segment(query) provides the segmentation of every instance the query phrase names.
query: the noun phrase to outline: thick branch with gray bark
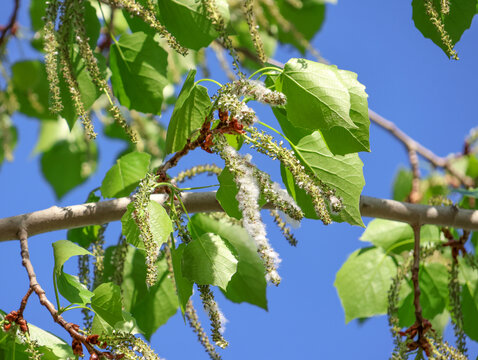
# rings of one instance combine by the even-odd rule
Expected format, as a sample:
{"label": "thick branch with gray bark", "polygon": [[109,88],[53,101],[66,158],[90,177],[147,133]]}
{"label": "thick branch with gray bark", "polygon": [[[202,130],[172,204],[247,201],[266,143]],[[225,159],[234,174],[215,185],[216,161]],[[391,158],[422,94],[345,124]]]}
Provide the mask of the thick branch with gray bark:
{"label": "thick branch with gray bark", "polygon": [[[90,225],[98,225],[114,221],[120,220],[132,198],[128,197],[111,200],[64,207],[55,206],[47,209],[21,215],[0,219],[0,241],[17,240],[19,231],[24,230],[31,236],[52,231],[73,228]],[[360,203],[360,209],[362,216],[392,220],[413,224],[430,224],[453,227],[470,230],[478,230],[478,211],[459,209],[453,206],[431,206],[407,203],[391,200],[362,196]],[[191,192],[180,195],[189,213],[223,211],[216,199],[216,192]],[[162,203],[168,199],[168,195],[159,194],[151,196],[152,200]],[[272,208],[268,203],[264,208]]]}

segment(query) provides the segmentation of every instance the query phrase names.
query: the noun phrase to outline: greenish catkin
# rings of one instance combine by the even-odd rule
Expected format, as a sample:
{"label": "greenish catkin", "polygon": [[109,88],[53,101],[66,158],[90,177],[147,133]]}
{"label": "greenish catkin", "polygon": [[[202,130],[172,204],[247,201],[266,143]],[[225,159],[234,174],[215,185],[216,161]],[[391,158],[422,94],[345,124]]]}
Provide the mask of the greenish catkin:
{"label": "greenish catkin", "polygon": [[461,306],[461,285],[458,278],[459,268],[458,262],[453,260],[450,268],[449,275],[449,289],[450,311],[452,321],[454,330],[457,348],[460,353],[466,355],[467,351],[466,344],[466,336],[463,329],[463,316]]}
{"label": "greenish catkin", "polygon": [[185,316],[190,326],[193,330],[193,332],[197,334],[198,340],[202,345],[212,360],[221,360],[221,356],[217,352],[213,345],[210,341],[207,335],[200,322],[196,311],[191,300],[190,299],[187,303],[185,310]]}
{"label": "greenish catkin", "polygon": [[[459,60],[458,54],[454,49],[454,45],[452,40],[448,32],[446,31],[445,26],[439,12],[435,9],[434,5],[433,0],[424,0],[425,9],[430,21],[434,26],[440,37],[443,45],[445,47],[445,51],[449,58],[451,58],[455,60]],[[446,11],[447,7],[443,8],[443,4],[441,9]],[[446,0],[443,2],[447,3]],[[449,13],[449,6],[448,11]]]}

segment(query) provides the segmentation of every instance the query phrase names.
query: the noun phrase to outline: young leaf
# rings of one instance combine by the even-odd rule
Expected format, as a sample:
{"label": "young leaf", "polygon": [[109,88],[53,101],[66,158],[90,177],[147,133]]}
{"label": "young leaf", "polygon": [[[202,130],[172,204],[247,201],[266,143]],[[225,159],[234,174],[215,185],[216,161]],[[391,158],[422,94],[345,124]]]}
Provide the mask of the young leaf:
{"label": "young leaf", "polygon": [[61,273],[57,278],[57,283],[58,289],[61,295],[67,300],[71,303],[85,305],[91,302],[91,298],[95,294],[88,290],[86,286],[79,281],[78,277],[65,273],[62,270]]}
{"label": "young leaf", "polygon": [[[393,221],[381,219],[373,219],[369,224],[360,238],[361,241],[368,241],[378,247],[382,247],[387,252],[392,252],[398,254],[404,251],[408,251],[413,248],[414,240],[413,230],[409,224]],[[420,234],[420,239],[423,244],[430,242],[436,242],[440,240],[440,236],[439,227],[432,225],[426,225],[421,227]]]}
{"label": "young leaf", "polygon": [[64,140],[57,143],[47,151],[43,153],[41,160],[41,167],[43,174],[48,182],[52,186],[56,196],[59,199],[77,186],[85,182],[90,175],[96,170],[97,160],[98,156],[95,142],[87,142],[78,138],[74,141],[70,141]]}
{"label": "young leaf", "polygon": [[413,175],[411,171],[401,168],[397,173],[394,180],[393,187],[393,199],[399,201],[405,201],[409,196],[412,189],[412,183]]}
{"label": "young leaf", "polygon": [[69,258],[73,256],[84,255],[89,255],[94,256],[89,251],[77,245],[70,241],[66,240],[60,240],[53,243],[52,245],[54,253],[54,262],[55,260],[54,270],[56,274],[60,275],[63,265]]}
{"label": "young leaf", "polygon": [[141,152],[133,152],[125,155],[118,159],[115,165],[112,166],[103,179],[101,187],[101,192],[104,198],[128,196],[136,187],[145,176],[149,169],[151,155]]}
{"label": "young leaf", "polygon": [[305,128],[312,130],[320,130],[328,147],[332,153],[342,155],[362,151],[369,151],[369,128],[367,95],[364,91],[365,87],[358,82],[354,73],[339,70],[335,67],[318,63],[303,59],[291,59],[286,64],[275,85],[287,96],[287,103],[286,107],[288,119],[293,126]]}
{"label": "young leaf", "polygon": [[124,266],[122,288],[125,310],[131,313],[136,320],[138,327],[147,339],[149,340],[154,332],[172,316],[177,312],[178,304],[177,297],[174,286],[169,276],[170,275],[166,261],[164,258],[157,262],[158,270],[158,282],[152,287],[149,290],[145,282],[146,274],[145,256],[142,251],[129,247]]}
{"label": "young leaf", "polygon": [[182,274],[191,281],[201,285],[216,285],[225,290],[233,275],[236,273],[238,260],[236,258],[230,245],[218,235],[210,233],[205,233],[189,243],[183,253],[182,264]]}
{"label": "young leaf", "polygon": [[421,266],[419,273],[419,281],[421,293],[420,302],[423,308],[423,316],[428,319],[432,319],[437,315],[444,311],[448,302],[448,286],[449,278],[448,271],[445,265],[438,263],[430,263]]}
{"label": "young leaf", "polygon": [[468,337],[474,341],[478,341],[478,329],[476,326],[476,321],[475,321],[478,317],[478,293],[477,291],[478,287],[475,288],[475,292],[468,284],[464,284],[462,288],[462,295],[461,293],[462,300],[463,324],[463,329]]}
{"label": "young leaf", "polygon": [[195,84],[194,80],[195,78],[196,70],[190,70],[181,90],[174,109],[168,128],[166,140],[166,153],[172,153],[181,150],[186,144],[187,139],[192,135],[193,131],[200,129],[208,113],[211,102],[206,88],[200,85]]}
{"label": "young leaf", "polygon": [[181,311],[183,315],[188,301],[192,294],[193,290],[193,283],[182,275],[181,263],[183,254],[186,244],[179,244],[177,249],[171,248],[171,253],[173,268],[174,276],[177,292],[178,300]]}
{"label": "young leaf", "polygon": [[232,277],[225,290],[223,290],[225,296],[230,300],[237,303],[246,302],[260,307],[267,310],[267,305],[266,290],[267,284],[265,278],[265,271],[263,263],[258,254],[256,245],[243,228],[237,225],[233,225],[224,221],[219,221],[200,213],[195,215],[191,219],[192,225],[199,234],[212,233],[217,234],[234,246],[238,256],[237,272]]}
{"label": "young leaf", "polygon": [[349,257],[337,273],[334,284],[336,288],[343,306],[345,313],[346,322],[356,318],[363,318],[386,313],[388,304],[387,297],[388,291],[391,285],[391,279],[396,273],[396,265],[392,258],[388,256],[379,248],[369,248],[355,251]]}
{"label": "young leaf", "polygon": [[[448,14],[443,14],[442,4],[445,2],[438,0],[412,0],[413,18],[416,28],[421,32],[423,36],[430,39],[443,50],[448,57],[452,57],[452,50],[455,45],[460,39],[465,30],[469,28],[476,11],[477,4],[476,0],[460,0],[446,1],[447,6],[449,7]],[[432,12],[434,11],[436,15],[436,20],[441,22],[448,37],[446,41],[445,34],[440,32],[432,20]],[[427,8],[428,1],[434,10]]]}
{"label": "young leaf", "polygon": [[135,33],[122,35],[117,43],[111,47],[110,58],[110,65],[112,73],[111,80],[115,96],[117,96],[121,104],[129,109],[137,110],[145,113],[160,114],[163,97],[163,89],[168,84],[167,75],[167,52],[161,48],[159,44],[153,37],[142,32],[135,32]]}
{"label": "young leaf", "polygon": [[122,296],[120,287],[115,284],[109,282],[100,284],[94,291],[94,295],[91,300],[91,306],[95,313],[108,323],[109,325],[114,326],[118,322],[123,321],[122,308]]}
{"label": "young leaf", "polygon": [[[160,0],[158,4],[160,12],[160,20],[176,38],[182,46],[192,49],[197,50],[203,47],[207,47],[218,36],[203,4],[194,0]],[[215,2],[221,14],[227,22],[229,17],[228,4],[226,0],[219,0]]]}
{"label": "young leaf", "polygon": [[49,111],[48,105],[49,101],[49,87],[45,67],[43,63],[37,60],[21,61],[17,62],[11,66],[12,75],[11,82],[18,106],[18,111],[28,116],[41,119],[50,119],[54,117]]}
{"label": "young leaf", "polygon": [[[171,220],[163,207],[159,204],[151,200],[148,207],[149,217],[149,222],[154,240],[160,245],[167,241],[168,238],[173,229]],[[139,249],[143,249],[144,245],[139,236],[140,232],[138,227],[132,216],[134,210],[134,206],[131,202],[127,207],[127,210],[121,219],[122,225],[122,230],[128,242]]]}
{"label": "young leaf", "polygon": [[[295,128],[288,122],[286,112],[282,109],[273,109],[285,135],[293,143],[303,165],[316,175],[319,179],[336,191],[336,195],[341,198],[344,206],[340,213],[331,215],[332,221],[343,222],[363,226],[359,208],[360,195],[365,183],[362,170],[363,164],[357,154],[335,155],[330,151],[318,130],[313,132],[303,129]],[[307,194],[297,186],[289,171],[281,166],[282,179],[289,192],[308,218],[317,218],[312,202]]]}

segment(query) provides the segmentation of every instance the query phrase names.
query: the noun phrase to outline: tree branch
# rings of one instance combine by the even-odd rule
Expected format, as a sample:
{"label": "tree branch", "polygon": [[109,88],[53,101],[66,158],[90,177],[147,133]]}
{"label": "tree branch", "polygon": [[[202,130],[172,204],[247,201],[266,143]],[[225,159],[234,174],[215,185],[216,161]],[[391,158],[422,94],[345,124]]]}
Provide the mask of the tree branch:
{"label": "tree branch", "polygon": [[[131,200],[128,196],[119,199],[62,207],[53,206],[47,209],[21,215],[0,219],[0,241],[19,240],[18,230],[22,229],[32,236],[38,234],[59,230],[91,225],[98,225],[114,221],[120,220]],[[361,196],[360,209],[362,216],[392,220],[413,224],[430,224],[453,227],[470,230],[478,230],[478,211],[459,209],[453,206],[432,206],[406,203],[392,200],[382,199],[365,196]],[[181,197],[189,213],[223,211],[217,200],[215,192],[188,192],[182,194]],[[165,194],[151,195],[151,200],[161,203],[165,202],[169,196]],[[263,208],[268,209],[273,207],[267,203]]]}
{"label": "tree branch", "polygon": [[460,181],[464,185],[468,187],[473,187],[474,183],[472,179],[457,172],[451,165],[448,159],[440,157],[410,137],[401,130],[392,122],[384,118],[369,108],[369,119],[383,128],[404,144],[408,151],[415,151],[429,161],[433,166],[443,168]]}

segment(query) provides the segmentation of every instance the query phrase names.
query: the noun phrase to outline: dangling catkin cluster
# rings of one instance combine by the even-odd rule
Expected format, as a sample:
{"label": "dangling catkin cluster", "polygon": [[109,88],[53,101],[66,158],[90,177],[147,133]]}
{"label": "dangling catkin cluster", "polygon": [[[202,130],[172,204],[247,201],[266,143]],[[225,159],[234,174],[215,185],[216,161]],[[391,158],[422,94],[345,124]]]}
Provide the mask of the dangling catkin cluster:
{"label": "dangling catkin cluster", "polygon": [[199,342],[202,344],[206,351],[209,355],[211,359],[216,360],[221,360],[221,356],[217,353],[214,347],[211,343],[206,333],[202,327],[200,322],[196,311],[191,300],[190,299],[186,305],[185,316],[189,324],[198,337]]}
{"label": "dangling catkin cluster", "polygon": [[134,210],[132,214],[132,217],[136,223],[140,232],[139,236],[145,245],[147,271],[146,282],[149,287],[153,286],[157,281],[157,276],[158,276],[156,263],[160,249],[158,243],[154,240],[150,224],[149,204],[150,200],[150,195],[156,184],[154,176],[148,173],[144,179],[140,182],[137,193],[133,197]]}
{"label": "dangling catkin cluster", "polygon": [[[115,119],[125,130],[130,137],[132,142],[136,142],[136,135],[124,119],[112,100],[113,94],[98,66],[97,60],[90,45],[85,26],[85,17],[84,0],[52,0],[47,2],[45,22],[43,30],[44,38],[45,66],[50,88],[50,111],[54,114],[59,114],[63,109],[60,86],[59,72],[63,75],[77,115],[80,119],[85,129],[87,136],[92,139],[96,137],[89,113],[85,107],[73,65],[73,61],[77,62],[81,58],[92,81],[99,90],[107,95],[110,101],[112,114]],[[58,30],[54,29],[58,21]]]}
{"label": "dangling catkin cluster", "polygon": [[461,305],[461,286],[458,278],[459,268],[457,261],[453,260],[451,266],[449,274],[449,291],[450,309],[450,313],[454,330],[456,340],[456,344],[458,349],[461,353],[466,355],[467,351],[466,344],[466,336],[463,329],[463,315]]}
{"label": "dangling catkin cluster", "polygon": [[245,137],[245,142],[249,144],[251,148],[270,157],[274,160],[278,159],[291,173],[298,187],[302,189],[311,197],[317,216],[321,219],[324,224],[330,224],[332,220],[328,211],[325,198],[327,201],[331,213],[337,213],[341,211],[343,207],[342,200],[335,195],[335,191],[329,188],[323,183],[313,174],[308,171],[300,162],[291,151],[284,147],[282,141],[278,143],[269,135],[263,132],[259,132],[256,128],[245,128],[251,135],[251,137]]}
{"label": "dangling catkin cluster", "polygon": [[99,342],[107,344],[107,348],[112,354],[116,355],[116,359],[120,358],[126,360],[161,360],[161,358],[151,349],[149,345],[140,338],[136,337],[132,334],[120,331],[113,330],[111,334],[104,334],[99,337]]}
{"label": "dangling catkin cluster", "polygon": [[268,241],[265,226],[261,218],[258,202],[260,193],[258,184],[254,175],[254,167],[250,163],[250,154],[243,157],[236,152],[232,147],[228,145],[225,139],[221,134],[215,137],[215,149],[224,160],[227,167],[234,177],[234,180],[238,188],[238,192],[236,198],[239,204],[239,208],[243,216],[243,227],[256,244],[258,252],[265,266],[267,280],[276,285],[280,284],[281,279],[277,271],[278,266],[281,261],[278,254],[273,250]]}
{"label": "dangling catkin cluster", "polygon": [[122,8],[132,15],[140,18],[148,25],[159,33],[161,37],[165,38],[168,43],[170,47],[183,56],[187,55],[188,50],[177,42],[176,38],[161,24],[155,14],[152,10],[150,4],[147,9],[139,3],[134,0],[108,0],[108,2],[111,6],[116,7]]}
{"label": "dangling catkin cluster", "polygon": [[210,289],[209,285],[197,285],[203,305],[205,311],[208,315],[211,323],[211,333],[212,339],[218,347],[223,349],[228,346],[228,342],[224,339],[223,334],[225,330],[225,324],[227,320],[224,315],[219,308],[216,302],[213,294]]}
{"label": "dangling catkin cluster", "polygon": [[250,34],[257,54],[259,59],[264,64],[267,60],[264,50],[263,43],[258,30],[258,26],[255,18],[254,11],[254,0],[242,0],[242,7],[249,29]]}
{"label": "dangling catkin cluster", "polygon": [[[219,308],[210,289],[210,285],[198,285],[198,288],[204,309],[208,315],[211,325],[211,335],[215,344],[223,349],[229,345],[222,335],[224,331],[227,320]],[[190,321],[190,325],[198,335],[199,340],[213,359],[216,359],[219,355],[215,352],[214,348],[210,343],[208,338],[197,319],[197,315],[190,301],[188,303],[189,311],[187,307],[186,312],[189,312]],[[187,244],[193,240],[187,227],[183,225],[180,209],[171,208],[170,216],[180,239]]]}

